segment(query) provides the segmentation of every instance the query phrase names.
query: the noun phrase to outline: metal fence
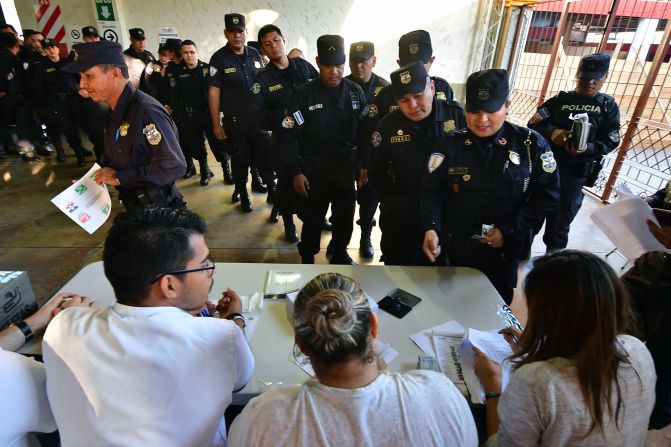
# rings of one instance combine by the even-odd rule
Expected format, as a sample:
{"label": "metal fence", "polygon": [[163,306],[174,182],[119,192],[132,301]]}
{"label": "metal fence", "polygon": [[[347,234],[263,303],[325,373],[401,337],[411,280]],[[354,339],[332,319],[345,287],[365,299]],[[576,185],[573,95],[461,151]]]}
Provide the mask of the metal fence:
{"label": "metal fence", "polygon": [[602,91],[614,96],[620,107],[622,143],[619,149],[606,157],[600,179],[590,192],[606,202],[612,199],[613,187],[622,182],[637,194],[648,195],[663,187],[671,176],[671,65],[669,61],[671,50],[669,43],[671,35],[671,1],[615,0],[590,0],[574,1],[558,0],[540,3],[532,7],[529,22],[517,29],[520,50],[515,62],[512,102],[509,120],[525,125],[540,103],[563,90],[572,90],[575,85],[575,74],[580,58],[584,55],[599,51],[611,54],[610,73]]}

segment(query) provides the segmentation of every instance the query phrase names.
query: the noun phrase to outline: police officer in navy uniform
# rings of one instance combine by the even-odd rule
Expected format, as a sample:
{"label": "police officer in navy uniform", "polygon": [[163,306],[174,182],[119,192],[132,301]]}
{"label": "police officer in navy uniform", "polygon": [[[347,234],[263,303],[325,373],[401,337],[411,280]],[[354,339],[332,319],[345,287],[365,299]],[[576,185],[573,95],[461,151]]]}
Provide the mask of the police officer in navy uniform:
{"label": "police officer in navy uniform", "polygon": [[[209,97],[211,118],[215,137],[221,140],[228,140],[231,153],[233,174],[235,181],[235,191],[232,198],[233,202],[240,201],[242,212],[251,212],[253,208],[246,187],[249,169],[254,159],[270,189],[268,191],[270,202],[274,197],[274,176],[270,153],[270,134],[261,128],[259,103],[254,100],[253,86],[255,78],[263,67],[259,52],[245,45],[247,33],[244,15],[235,13],[225,15],[225,33],[228,43],[212,55],[210,62],[210,78]],[[219,116],[221,110],[224,114],[222,127]],[[252,186],[255,191],[266,191],[264,189]]]}
{"label": "police officer in navy uniform", "polygon": [[[374,97],[386,86],[390,85],[388,81],[373,72],[376,62],[375,50],[373,42],[362,41],[350,44],[349,57],[349,64],[351,72],[346,78],[357,83],[362,88],[367,104],[371,103]],[[374,257],[374,250],[370,239],[372,228],[375,224],[374,217],[379,201],[371,187],[358,181],[357,186],[357,201],[359,205],[359,218],[356,223],[361,226],[361,234],[359,250],[362,257],[368,259]]]}
{"label": "police officer in navy uniform", "polygon": [[38,105],[42,119],[46,125],[49,136],[56,149],[58,162],[64,162],[66,159],[61,138],[64,134],[69,145],[75,153],[77,160],[77,166],[85,166],[85,155],[93,155],[82,146],[76,116],[76,112],[79,106],[79,88],[77,75],[62,70],[70,61],[61,58],[58,43],[52,39],[46,37],[41,43],[48,57],[33,66],[33,76],[32,83],[35,96],[40,99]]}
{"label": "police officer in navy uniform", "polygon": [[209,184],[211,173],[208,164],[205,143],[205,137],[218,160],[221,158],[221,142],[214,137],[211,124],[208,99],[209,64],[198,59],[198,52],[195,42],[185,39],[181,44],[182,64],[179,65],[174,77],[170,80],[173,111],[173,116],[177,123],[182,144],[182,149],[188,165],[193,165],[193,160],[198,160],[200,171],[200,185],[205,186]]}
{"label": "police officer in navy uniform", "polygon": [[424,236],[420,215],[420,199],[423,179],[427,172],[427,164],[433,148],[438,140],[449,132],[466,126],[463,107],[455,102],[435,99],[434,81],[430,79],[421,61],[416,61],[395,71],[391,75],[393,90],[399,109],[388,114],[382,119],[372,137],[372,146],[368,177],[369,186],[374,187],[380,200],[380,226],[382,233],[381,246],[385,265],[429,265],[428,261],[421,250]]}
{"label": "police officer in navy uniform", "polygon": [[16,149],[11,137],[11,125],[19,99],[23,93],[23,82],[21,78],[21,63],[18,57],[20,49],[20,44],[18,39],[13,33],[3,32],[0,35],[0,135],[2,146],[0,149],[0,160],[7,158],[7,153],[16,153]]}
{"label": "police officer in navy uniform", "polygon": [[300,86],[296,89],[290,113],[282,120],[282,144],[283,156],[293,177],[294,189],[298,195],[298,213],[303,223],[301,238],[298,248],[303,263],[314,263],[314,255],[320,251],[321,227],[330,203],[332,213],[334,254],[330,260],[331,264],[354,264],[346,251],[352,234],[355,205],[355,191],[354,182],[358,143],[359,124],[362,119],[365,98],[358,84],[343,78],[345,55],[343,37],[335,35],[323,35],[317,39],[318,56],[316,60],[321,77]]}
{"label": "police officer in navy uniform", "polygon": [[285,232],[285,239],[289,242],[297,242],[299,238],[293,219],[293,175],[285,169],[281,159],[280,138],[281,123],[291,105],[295,90],[298,86],[318,77],[320,73],[308,62],[302,58],[292,59],[287,56],[285,41],[280,29],[274,25],[270,24],[261,28],[258,33],[258,41],[270,60],[266,67],[257,75],[256,82],[260,87],[252,89],[265,115],[264,128],[271,131],[272,137],[272,153],[275,170],[277,174],[277,190],[276,199],[270,217],[271,222],[277,222],[279,215],[282,216]]}
{"label": "police officer in navy uniform", "polygon": [[174,182],[185,172],[186,164],[178,143],[176,126],[163,106],[153,98],[133,87],[128,78],[128,71],[120,44],[109,41],[75,44],[73,48],[77,55],[76,60],[63,69],[81,75],[80,87],[86,89],[94,101],[103,101],[109,104],[111,112],[105,126],[105,151],[101,169],[95,173],[95,182],[117,187],[120,198],[128,212],[136,214],[151,206],[185,208],[186,205]]}
{"label": "police officer in navy uniform", "polygon": [[[582,188],[586,186],[590,187],[594,185],[600,171],[602,158],[620,145],[620,117],[619,108],[614,98],[600,91],[607,77],[610,60],[610,55],[597,53],[585,56],[580,61],[576,76],[576,90],[569,92],[562,92],[546,101],[537,111],[530,121],[528,125],[549,140],[559,166],[561,185],[561,204],[556,213],[547,217],[545,231],[543,238],[547,250],[559,249],[567,247],[570,225],[581,207],[583,198]],[[570,115],[587,114],[591,125],[586,147],[581,151],[568,136],[572,123]],[[540,231],[542,223],[534,229],[536,234]]]}
{"label": "police officer in navy uniform", "polygon": [[541,220],[555,210],[559,202],[559,179],[557,165],[548,142],[537,132],[505,122],[508,108],[509,80],[506,70],[492,69],[474,73],[469,76],[466,87],[466,114],[467,128],[450,133],[438,143],[428,162],[428,174],[425,178],[422,195],[422,223],[425,230],[423,249],[429,260],[434,261],[441,253],[446,255],[450,265],[476,268],[482,271],[490,280],[506,303],[510,304],[517,281],[517,270],[525,236]]}
{"label": "police officer in navy uniform", "polygon": [[[144,66],[143,69],[151,62],[155,62],[156,59],[150,51],[146,50],[146,39],[144,31],[142,28],[131,28],[129,32],[131,43],[129,47],[124,52],[125,55],[131,58],[140,60]],[[146,93],[151,93],[145,83],[144,76],[139,76],[139,89]]]}

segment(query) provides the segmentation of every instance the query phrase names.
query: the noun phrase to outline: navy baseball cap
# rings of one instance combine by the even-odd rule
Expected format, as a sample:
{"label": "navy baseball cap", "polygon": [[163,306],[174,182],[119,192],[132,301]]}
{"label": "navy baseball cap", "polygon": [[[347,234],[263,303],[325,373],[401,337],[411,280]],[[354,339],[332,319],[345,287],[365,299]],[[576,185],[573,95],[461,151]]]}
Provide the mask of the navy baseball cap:
{"label": "navy baseball cap", "polygon": [[475,113],[481,110],[489,112],[495,112],[499,110],[508,99],[510,91],[508,71],[501,69],[490,69],[476,72],[470,75],[467,80],[466,87],[466,112]]}
{"label": "navy baseball cap", "polygon": [[593,54],[584,56],[580,61],[577,71],[576,78],[579,79],[600,79],[607,74],[610,62],[610,57],[608,54],[600,53]]}
{"label": "navy baseball cap", "polygon": [[341,65],[345,63],[346,57],[344,50],[344,38],[338,35],[322,35],[317,40],[317,46],[319,61],[320,65]]}
{"label": "navy baseball cap", "polygon": [[392,86],[395,99],[398,100],[407,94],[413,94],[422,92],[426,88],[426,84],[428,76],[424,64],[420,61],[415,61],[396,70],[390,74]]}
{"label": "navy baseball cap", "polygon": [[236,30],[245,30],[246,28],[245,19],[244,15],[237,13],[233,13],[229,14],[225,14],[225,29],[229,31]]}
{"label": "navy baseball cap", "polygon": [[175,38],[168,38],[163,45],[163,49],[175,52],[179,52],[181,48],[181,43],[183,42],[179,39]]}
{"label": "navy baseball cap", "polygon": [[371,59],[374,55],[374,44],[371,42],[364,41],[360,42],[355,42],[350,45],[349,58],[354,61],[365,61]]}
{"label": "navy baseball cap", "polygon": [[133,28],[128,30],[131,38],[139,40],[144,40],[146,39],[145,34],[143,29],[139,28]]}
{"label": "navy baseball cap", "polygon": [[73,45],[74,61],[62,68],[63,71],[73,73],[80,73],[88,70],[97,65],[125,65],[125,61],[120,43],[103,40],[102,41],[87,43],[80,43]]}
{"label": "navy baseball cap", "polygon": [[83,28],[82,27],[82,31],[83,37],[100,37],[96,28],[92,26],[87,26]]}
{"label": "navy baseball cap", "polygon": [[44,38],[41,43],[42,47],[44,48],[58,46],[58,44],[54,39],[48,38]]}
{"label": "navy baseball cap", "polygon": [[399,60],[401,67],[417,60],[420,60],[424,63],[428,63],[433,53],[430,34],[424,30],[415,30],[403,35],[399,40]]}

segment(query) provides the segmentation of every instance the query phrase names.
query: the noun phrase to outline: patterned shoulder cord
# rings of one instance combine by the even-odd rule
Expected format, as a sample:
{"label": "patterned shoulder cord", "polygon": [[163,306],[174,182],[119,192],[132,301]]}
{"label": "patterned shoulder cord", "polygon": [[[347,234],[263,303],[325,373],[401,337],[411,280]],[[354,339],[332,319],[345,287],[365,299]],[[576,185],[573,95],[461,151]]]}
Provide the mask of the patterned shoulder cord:
{"label": "patterned shoulder cord", "polygon": [[523,144],[526,148],[526,152],[529,166],[529,175],[524,181],[523,190],[523,194],[527,191],[529,184],[531,175],[533,170],[531,156],[530,152],[530,148],[532,143],[531,138],[531,131],[529,131],[529,132],[526,139]]}

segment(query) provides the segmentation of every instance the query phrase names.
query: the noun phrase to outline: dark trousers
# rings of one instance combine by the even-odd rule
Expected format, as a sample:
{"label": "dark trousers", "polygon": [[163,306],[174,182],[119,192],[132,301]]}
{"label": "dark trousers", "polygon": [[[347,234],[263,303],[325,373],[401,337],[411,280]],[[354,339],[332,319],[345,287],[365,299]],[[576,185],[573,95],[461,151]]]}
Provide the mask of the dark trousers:
{"label": "dark trousers", "polygon": [[131,189],[123,189],[119,188],[119,198],[128,212],[136,216],[142,214],[145,209],[152,207],[164,208],[186,209],[186,203],[174,183],[161,187],[147,187]]}
{"label": "dark trousers", "polygon": [[232,174],[237,188],[245,189],[248,177],[248,171],[254,161],[262,178],[267,185],[274,181],[274,173],[272,167],[270,133],[254,126],[251,119],[242,119],[235,117],[224,117],[224,126],[231,153]]}
{"label": "dark trousers", "polygon": [[209,117],[203,114],[184,116],[177,124],[179,132],[181,147],[184,156],[188,165],[192,159],[201,160],[207,157],[205,142],[205,130]]}
{"label": "dark trousers", "polygon": [[11,125],[14,114],[14,107],[11,101],[6,98],[0,98],[0,134],[1,142],[3,147],[0,150],[0,155],[6,152],[14,145],[11,137]]}
{"label": "dark trousers", "polygon": [[[568,166],[562,169],[560,165],[560,205],[556,212],[546,218],[546,226],[543,238],[547,250],[562,249],[567,246],[570,226],[582,205],[584,195],[581,189],[587,184],[587,176],[580,175],[576,175],[576,170],[574,166]],[[542,225],[542,220],[535,230],[535,235],[539,232]]]}
{"label": "dark trousers", "polygon": [[44,104],[41,108],[40,114],[47,127],[48,136],[57,148],[62,148],[61,136],[64,135],[69,145],[77,155],[81,155],[81,151],[82,145],[76,120],[75,118],[77,97],[73,95],[60,96],[59,99]]}
{"label": "dark trousers", "polygon": [[97,159],[100,160],[104,152],[104,133],[105,123],[110,110],[108,106],[104,104],[98,103],[89,98],[83,98],[77,95],[77,121],[80,126],[88,136],[92,144]]}
{"label": "dark trousers", "polygon": [[332,158],[319,160],[318,165],[305,174],[308,179],[310,186],[307,198],[296,195],[298,216],[303,222],[301,237],[301,241],[298,245],[299,252],[303,257],[315,255],[320,251],[320,241],[323,222],[330,203],[331,207],[332,241],[336,255],[344,253],[350,241],[353,229],[356,194],[354,183],[354,171],[353,160],[344,156],[340,158]]}
{"label": "dark trousers", "polygon": [[380,201],[373,187],[368,183],[362,187],[357,189],[357,202],[359,205],[359,219],[357,222],[362,228],[366,228],[375,226],[374,216]]}
{"label": "dark trousers", "polygon": [[513,300],[513,290],[517,284],[517,272],[519,260],[508,260],[503,257],[503,248],[495,248],[472,239],[467,235],[449,235],[446,241],[441,239],[441,244],[446,253],[449,266],[474,268],[484,273],[501,296],[508,306]]}
{"label": "dark trousers", "polygon": [[387,194],[380,203],[380,227],[382,235],[381,240],[382,259],[386,265],[404,265],[408,266],[421,265],[432,265],[423,253],[422,248],[424,234],[422,230],[419,206],[419,198],[401,195]]}
{"label": "dark trousers", "polygon": [[281,215],[286,216],[295,213],[293,181],[293,175],[285,168],[281,158],[281,151],[279,137],[280,130],[272,132],[271,147],[273,168],[277,177],[277,181],[275,205]]}

